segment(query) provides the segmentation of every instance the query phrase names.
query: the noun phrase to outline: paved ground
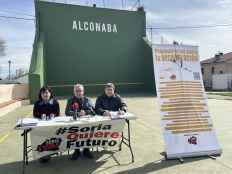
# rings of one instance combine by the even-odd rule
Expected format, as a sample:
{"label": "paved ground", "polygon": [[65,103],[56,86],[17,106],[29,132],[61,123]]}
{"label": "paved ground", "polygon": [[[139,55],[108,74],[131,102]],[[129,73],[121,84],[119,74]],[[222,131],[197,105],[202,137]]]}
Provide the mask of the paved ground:
{"label": "paved ground", "polygon": [[209,97],[209,98],[222,99],[228,100],[232,100],[232,92],[207,92],[207,93]]}
{"label": "paved ground", "polygon": [[[31,161],[27,169],[27,174],[37,174],[41,173],[46,174],[72,174],[76,173],[85,174],[91,173],[116,174],[145,174],[149,173],[170,174],[232,174],[232,147],[231,143],[232,139],[232,100],[217,98],[210,96],[209,103],[210,112],[212,116],[219,140],[221,146],[223,150],[222,156],[214,160],[204,157],[198,158],[186,159],[184,164],[180,164],[177,160],[164,161],[161,154],[164,150],[164,146],[160,126],[160,118],[157,106],[157,101],[155,97],[149,96],[143,97],[126,97],[126,100],[129,106],[130,112],[135,113],[138,117],[137,121],[132,122],[132,134],[133,146],[135,154],[135,163],[131,164],[129,151],[125,148],[119,152],[107,152],[95,153],[95,160],[82,159],[82,158],[77,161],[70,161],[67,155],[58,158],[54,158],[50,163],[44,165],[40,164],[36,161]],[[0,118],[0,174],[17,174],[21,172],[22,146],[22,142],[19,132],[12,130],[17,118],[31,116],[32,105],[26,105]],[[62,112],[64,112],[65,101],[61,99]]]}

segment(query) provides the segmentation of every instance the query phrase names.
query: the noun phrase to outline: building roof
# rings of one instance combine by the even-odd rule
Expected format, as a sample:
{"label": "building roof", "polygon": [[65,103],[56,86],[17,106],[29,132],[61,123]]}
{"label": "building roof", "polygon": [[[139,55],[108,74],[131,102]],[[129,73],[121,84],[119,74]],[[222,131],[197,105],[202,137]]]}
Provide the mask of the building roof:
{"label": "building roof", "polygon": [[232,52],[228,52],[230,53],[222,54],[224,53],[219,53],[215,54],[215,56],[211,58],[201,61],[201,65],[202,64],[217,63],[222,62],[232,61]]}

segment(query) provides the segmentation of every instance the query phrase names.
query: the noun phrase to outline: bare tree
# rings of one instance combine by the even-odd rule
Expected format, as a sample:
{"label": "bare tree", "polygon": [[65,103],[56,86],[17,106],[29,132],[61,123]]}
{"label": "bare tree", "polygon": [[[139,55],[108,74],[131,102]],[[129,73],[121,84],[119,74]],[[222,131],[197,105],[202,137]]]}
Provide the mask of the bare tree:
{"label": "bare tree", "polygon": [[5,56],[6,43],[5,40],[4,41],[1,37],[0,40],[0,57]]}

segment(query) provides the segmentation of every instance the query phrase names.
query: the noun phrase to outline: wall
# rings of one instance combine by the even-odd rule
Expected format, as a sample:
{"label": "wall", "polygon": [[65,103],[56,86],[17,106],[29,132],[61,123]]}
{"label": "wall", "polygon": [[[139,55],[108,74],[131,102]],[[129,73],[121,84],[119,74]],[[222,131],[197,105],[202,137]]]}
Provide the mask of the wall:
{"label": "wall", "polygon": [[228,71],[227,64],[223,62],[222,63],[218,63],[206,64],[201,65],[202,68],[204,68],[203,80],[206,88],[211,88],[212,86],[212,75],[213,77],[212,71],[212,67],[214,67],[215,71],[214,75],[215,74],[220,74],[220,71],[223,71],[223,74],[228,73],[229,73]]}
{"label": "wall", "polygon": [[45,70],[44,51],[44,37],[42,33],[39,33],[35,38],[34,44],[33,46],[33,50],[30,67],[29,72],[29,94],[30,102],[32,103],[36,101],[37,99],[37,95],[40,88],[44,85],[45,85]]}
{"label": "wall", "polygon": [[212,86],[213,90],[227,90],[232,89],[232,74],[216,74],[212,76]]}
{"label": "wall", "polygon": [[[37,1],[36,10],[37,38],[40,32],[44,34],[44,52],[42,60],[44,60],[44,75],[40,72],[35,75],[43,81],[36,80],[34,82],[29,75],[31,99],[36,96],[36,91],[43,84],[51,86],[57,95],[62,96],[71,95],[73,86],[76,82],[83,83],[86,87],[86,93],[101,93],[103,86],[106,82],[114,82],[120,92],[154,92],[154,85],[151,48],[147,45],[143,39],[146,35],[145,27],[146,25],[145,11],[130,11],[99,8],[88,7],[55,3],[41,1]],[[101,23],[116,25],[117,32],[93,31],[84,31],[73,29],[73,23],[74,19],[78,23],[79,20],[82,24],[82,29],[85,22],[92,23]],[[37,58],[38,56],[33,56]]]}
{"label": "wall", "polygon": [[5,85],[0,85],[0,103],[12,100],[19,99],[24,99],[28,98],[28,85],[26,84],[7,84]]}

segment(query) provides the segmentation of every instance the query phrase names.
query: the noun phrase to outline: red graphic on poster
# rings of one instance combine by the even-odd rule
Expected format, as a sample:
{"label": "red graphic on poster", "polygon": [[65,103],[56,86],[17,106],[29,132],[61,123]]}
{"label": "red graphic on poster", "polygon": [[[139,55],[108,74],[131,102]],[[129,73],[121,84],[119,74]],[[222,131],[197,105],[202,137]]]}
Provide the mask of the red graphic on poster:
{"label": "red graphic on poster", "polygon": [[192,136],[188,139],[188,143],[191,144],[197,145],[197,138],[198,137]]}

